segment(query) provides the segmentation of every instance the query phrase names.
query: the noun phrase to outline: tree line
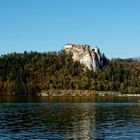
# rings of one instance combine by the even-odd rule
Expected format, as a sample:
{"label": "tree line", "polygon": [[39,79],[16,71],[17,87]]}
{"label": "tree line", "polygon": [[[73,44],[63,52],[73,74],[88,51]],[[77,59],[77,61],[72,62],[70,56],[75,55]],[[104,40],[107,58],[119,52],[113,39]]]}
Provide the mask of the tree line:
{"label": "tree line", "polygon": [[24,95],[22,96],[31,95],[35,95],[43,90],[57,89],[66,90],[74,89],[77,90],[87,90],[108,91],[119,91],[124,94],[130,93],[135,94],[140,93],[140,63],[134,60],[130,59],[113,59],[109,60],[105,56],[103,61],[105,65],[104,67],[100,68],[95,72],[88,70],[85,66],[81,64],[77,61],[74,62],[71,54],[66,54],[63,50],[59,52],[49,52],[45,53],[31,52],[25,52],[21,54],[19,53],[13,53],[0,56],[0,95]]}

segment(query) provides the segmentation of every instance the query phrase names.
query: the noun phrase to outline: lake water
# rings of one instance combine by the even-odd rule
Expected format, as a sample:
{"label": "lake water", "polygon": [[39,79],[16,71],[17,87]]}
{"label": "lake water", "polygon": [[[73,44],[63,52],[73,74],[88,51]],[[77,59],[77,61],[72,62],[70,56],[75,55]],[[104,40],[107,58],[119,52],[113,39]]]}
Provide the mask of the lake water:
{"label": "lake water", "polygon": [[103,140],[101,139],[110,140],[132,140],[130,139],[139,140],[140,138],[140,104],[137,103],[138,97],[76,97],[38,97],[34,98],[12,97],[0,97],[0,139],[4,140],[11,139],[23,140],[28,139],[34,139],[57,140]]}

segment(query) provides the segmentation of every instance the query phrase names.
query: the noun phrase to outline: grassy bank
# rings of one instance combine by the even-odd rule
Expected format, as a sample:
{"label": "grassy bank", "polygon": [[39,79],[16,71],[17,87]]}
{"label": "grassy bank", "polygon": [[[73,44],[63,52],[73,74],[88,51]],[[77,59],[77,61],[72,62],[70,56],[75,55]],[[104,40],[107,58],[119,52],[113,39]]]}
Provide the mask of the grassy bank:
{"label": "grassy bank", "polygon": [[136,96],[140,97],[140,94],[123,94],[119,92],[113,91],[103,91],[87,90],[56,90],[52,89],[54,90],[42,91],[43,92],[39,93],[39,96],[123,96],[121,97],[128,96]]}
{"label": "grassy bank", "polygon": [[77,96],[75,95],[80,96],[85,96],[83,95],[87,96],[96,95],[96,91],[94,90],[56,90],[52,89],[54,90],[43,91],[38,95],[43,96]]}
{"label": "grassy bank", "polygon": [[106,96],[104,95],[109,96],[111,96],[119,94],[122,94],[118,92],[108,91],[102,91],[88,90],[49,90],[47,91],[43,91],[38,95],[43,96]]}

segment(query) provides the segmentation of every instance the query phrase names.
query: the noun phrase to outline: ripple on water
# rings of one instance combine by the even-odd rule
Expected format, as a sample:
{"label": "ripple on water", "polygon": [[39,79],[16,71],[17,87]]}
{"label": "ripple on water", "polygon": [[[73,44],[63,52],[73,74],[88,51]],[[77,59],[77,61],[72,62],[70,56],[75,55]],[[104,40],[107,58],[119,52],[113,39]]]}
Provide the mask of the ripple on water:
{"label": "ripple on water", "polygon": [[0,139],[96,139],[123,139],[121,140],[130,139],[140,139],[140,106],[136,103],[26,103],[28,104],[20,103],[4,103],[0,105]]}

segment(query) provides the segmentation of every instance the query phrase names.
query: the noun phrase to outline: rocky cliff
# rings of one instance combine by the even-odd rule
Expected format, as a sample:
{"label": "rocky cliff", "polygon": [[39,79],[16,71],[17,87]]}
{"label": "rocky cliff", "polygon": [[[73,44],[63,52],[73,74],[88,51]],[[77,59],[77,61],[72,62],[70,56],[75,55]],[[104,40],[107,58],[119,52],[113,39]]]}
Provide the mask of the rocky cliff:
{"label": "rocky cliff", "polygon": [[96,47],[96,48],[93,49],[89,46],[91,45],[87,45],[71,44],[67,44],[64,46],[64,50],[68,53],[72,53],[72,56],[75,61],[79,61],[80,63],[85,65],[89,70],[94,70],[95,72],[97,68],[103,67],[103,60],[101,52],[100,54],[100,49]]}

